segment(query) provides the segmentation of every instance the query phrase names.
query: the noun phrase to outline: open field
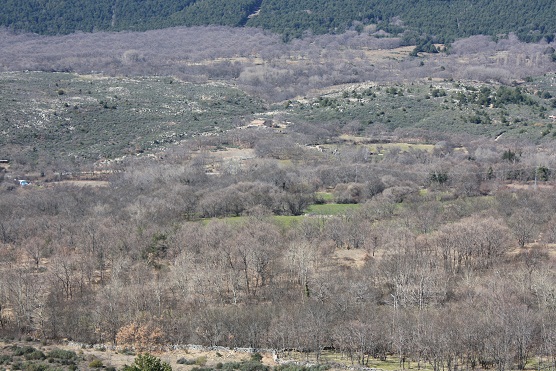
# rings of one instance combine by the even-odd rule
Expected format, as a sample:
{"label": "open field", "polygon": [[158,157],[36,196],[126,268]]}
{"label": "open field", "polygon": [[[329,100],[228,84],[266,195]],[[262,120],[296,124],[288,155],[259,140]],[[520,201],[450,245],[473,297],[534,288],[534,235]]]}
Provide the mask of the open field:
{"label": "open field", "polygon": [[307,214],[316,216],[323,215],[339,215],[344,214],[349,211],[357,209],[360,206],[356,204],[340,204],[326,203],[328,204],[312,205],[307,209]]}

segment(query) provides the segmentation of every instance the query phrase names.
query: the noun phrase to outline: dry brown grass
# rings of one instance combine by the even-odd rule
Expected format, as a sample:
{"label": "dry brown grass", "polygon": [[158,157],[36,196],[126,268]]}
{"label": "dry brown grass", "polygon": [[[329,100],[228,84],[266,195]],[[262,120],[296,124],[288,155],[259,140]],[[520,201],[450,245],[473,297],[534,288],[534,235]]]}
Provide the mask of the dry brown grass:
{"label": "dry brown grass", "polygon": [[366,58],[372,62],[377,62],[382,61],[386,59],[390,59],[401,60],[407,58],[412,51],[416,47],[412,46],[404,46],[399,48],[389,49],[365,50],[364,53]]}
{"label": "dry brown grass", "polygon": [[369,257],[368,251],[361,249],[339,249],[334,252],[333,256],[333,260],[339,265],[347,266],[351,268],[362,268]]}
{"label": "dry brown grass", "polygon": [[56,185],[65,185],[83,187],[108,187],[110,183],[108,181],[94,180],[63,180],[65,181],[53,182],[49,184]]}
{"label": "dry brown grass", "polygon": [[545,254],[551,259],[556,259],[556,243],[544,243],[535,242],[526,244],[524,248],[517,247],[507,253],[511,257],[516,257],[522,254],[526,253],[537,252],[541,254]]}

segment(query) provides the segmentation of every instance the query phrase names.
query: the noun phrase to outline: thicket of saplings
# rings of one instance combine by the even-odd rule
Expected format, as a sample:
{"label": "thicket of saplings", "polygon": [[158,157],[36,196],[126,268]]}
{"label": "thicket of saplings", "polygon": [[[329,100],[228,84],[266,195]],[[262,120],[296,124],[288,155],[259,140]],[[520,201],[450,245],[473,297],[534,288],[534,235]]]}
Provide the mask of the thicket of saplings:
{"label": "thicket of saplings", "polygon": [[[556,241],[555,197],[551,186],[556,168],[554,147],[539,148],[524,143],[468,139],[464,142],[442,141],[432,150],[391,150],[380,156],[363,145],[338,144],[336,152],[296,145],[296,133],[279,134],[264,130],[245,130],[191,141],[166,152],[163,160],[127,161],[106,187],[16,187],[5,177],[0,194],[1,332],[6,337],[32,336],[41,339],[66,339],[94,343],[114,343],[129,347],[154,347],[170,343],[296,349],[317,360],[325,349],[332,348],[355,364],[394,356],[403,364],[410,361],[436,369],[474,368],[523,369],[535,362],[536,367],[556,367],[556,274],[550,248]],[[242,145],[255,147],[258,158],[215,163],[216,152],[198,150],[227,146],[234,135],[243,138]],[[344,215],[302,215],[310,204],[333,201],[360,205]],[[337,256],[348,253],[366,251],[366,258],[347,264]]]}

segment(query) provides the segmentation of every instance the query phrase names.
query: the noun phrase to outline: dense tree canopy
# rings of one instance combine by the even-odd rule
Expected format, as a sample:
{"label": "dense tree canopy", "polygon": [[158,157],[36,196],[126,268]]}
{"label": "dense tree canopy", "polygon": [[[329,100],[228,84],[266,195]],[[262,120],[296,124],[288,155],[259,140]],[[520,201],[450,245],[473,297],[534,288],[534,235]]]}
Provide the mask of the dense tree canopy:
{"label": "dense tree canopy", "polygon": [[406,0],[343,0],[339,1],[311,0],[153,0],[139,2],[131,0],[101,0],[94,2],[83,0],[73,0],[69,1],[53,0],[44,1],[32,0],[17,1],[7,0],[3,5],[0,17],[0,24],[13,29],[44,34],[65,34],[77,31],[91,32],[98,30],[144,30],[180,25],[218,25],[262,27],[283,34],[287,39],[300,36],[307,31],[317,34],[342,32],[352,27],[362,32],[364,25],[377,24],[379,28],[390,33],[400,33],[407,29],[434,36],[442,42],[477,34],[497,35],[515,32],[524,40],[537,41],[545,37],[552,41],[556,28],[552,16],[556,11],[556,3],[549,0],[536,0],[524,2],[517,0],[412,0],[410,6]]}

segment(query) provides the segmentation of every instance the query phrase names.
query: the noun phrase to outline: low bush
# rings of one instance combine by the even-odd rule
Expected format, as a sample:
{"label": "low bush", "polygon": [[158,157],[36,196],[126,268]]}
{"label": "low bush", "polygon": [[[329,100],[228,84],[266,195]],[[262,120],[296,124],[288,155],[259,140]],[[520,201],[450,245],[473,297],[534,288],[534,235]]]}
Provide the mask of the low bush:
{"label": "low bush", "polygon": [[36,349],[30,346],[20,347],[15,345],[13,346],[12,347],[12,351],[14,356],[22,356],[26,354],[32,353],[37,350]]}
{"label": "low bush", "polygon": [[239,369],[241,371],[268,371],[269,367],[262,364],[263,363],[253,361],[250,361],[242,363]]}
{"label": "low bush", "polygon": [[239,362],[229,362],[227,363],[223,363],[221,367],[222,370],[228,371],[237,370],[241,367],[241,363]]}
{"label": "low bush", "polygon": [[181,357],[183,358],[179,358],[177,361],[178,364],[188,365],[192,365],[196,364],[196,360],[189,360],[185,358]]}
{"label": "low bush", "polygon": [[195,365],[202,366],[206,365],[207,359],[207,357],[205,356],[201,356],[195,359]]}
{"label": "low bush", "polygon": [[46,371],[50,368],[48,366],[44,364],[34,363],[25,363],[23,366],[23,370],[28,371]]}
{"label": "low bush", "polygon": [[54,349],[49,352],[48,353],[48,357],[50,358],[66,360],[73,359],[77,357],[77,354],[74,352],[61,349]]}
{"label": "low bush", "polygon": [[8,355],[0,355],[0,364],[8,364],[12,362],[12,357]]}
{"label": "low bush", "polygon": [[124,348],[121,352],[121,354],[126,355],[136,356],[135,355],[136,353],[132,350],[127,348]]}
{"label": "low bush", "polygon": [[256,362],[261,362],[263,357],[260,353],[256,352],[251,355],[251,361]]}
{"label": "low bush", "polygon": [[92,368],[102,368],[103,366],[103,362],[99,359],[94,359],[89,363],[89,367]]}
{"label": "low bush", "polygon": [[162,361],[158,358],[148,353],[138,355],[134,360],[134,363],[130,366],[125,365],[122,369],[122,371],[139,371],[143,370],[162,371],[170,371],[172,370],[171,366],[167,363]]}
{"label": "low bush", "polygon": [[28,353],[25,354],[25,359],[30,360],[42,360],[46,358],[45,354],[41,351],[39,350],[35,350],[35,351]]}

